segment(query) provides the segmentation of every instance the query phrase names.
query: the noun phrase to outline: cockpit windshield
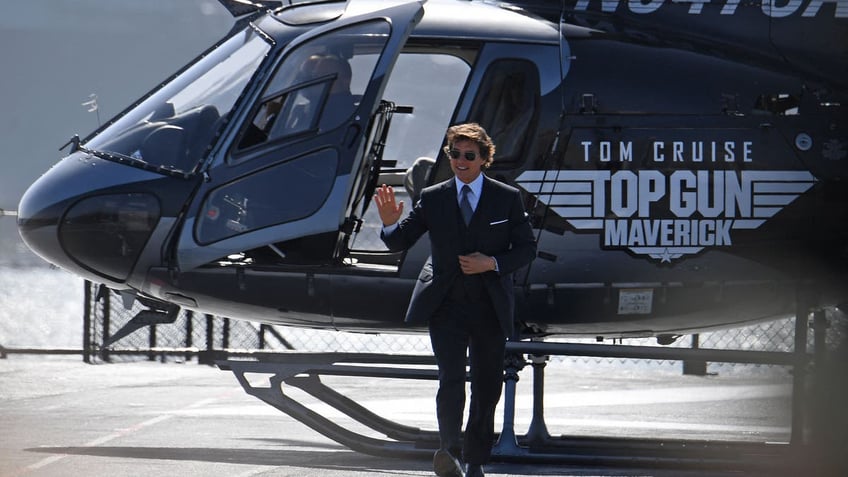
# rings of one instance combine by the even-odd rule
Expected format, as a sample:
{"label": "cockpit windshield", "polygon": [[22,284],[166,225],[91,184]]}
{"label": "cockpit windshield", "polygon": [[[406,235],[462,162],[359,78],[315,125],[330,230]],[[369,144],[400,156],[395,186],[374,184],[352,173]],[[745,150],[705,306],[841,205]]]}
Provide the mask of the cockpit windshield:
{"label": "cockpit windshield", "polygon": [[84,145],[86,149],[129,158],[149,166],[186,173],[191,171],[205,155],[213,139],[253,74],[272,46],[251,28],[232,37],[146,99]]}

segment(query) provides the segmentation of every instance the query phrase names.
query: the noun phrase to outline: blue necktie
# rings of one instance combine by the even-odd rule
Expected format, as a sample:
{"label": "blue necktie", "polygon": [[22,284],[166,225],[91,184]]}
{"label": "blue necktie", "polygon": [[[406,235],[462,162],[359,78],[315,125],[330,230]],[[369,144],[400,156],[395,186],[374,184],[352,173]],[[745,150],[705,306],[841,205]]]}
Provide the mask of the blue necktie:
{"label": "blue necktie", "polygon": [[466,184],[462,186],[461,193],[460,208],[466,227],[470,222],[473,214],[473,210],[468,197],[471,192],[470,186]]}

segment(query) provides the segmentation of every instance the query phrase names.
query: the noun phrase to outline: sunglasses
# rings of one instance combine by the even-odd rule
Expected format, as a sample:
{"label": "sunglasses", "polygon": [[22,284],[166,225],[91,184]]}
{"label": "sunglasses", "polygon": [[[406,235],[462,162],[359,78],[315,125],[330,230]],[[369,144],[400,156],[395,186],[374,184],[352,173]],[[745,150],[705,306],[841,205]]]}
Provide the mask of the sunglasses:
{"label": "sunglasses", "polygon": [[451,159],[457,160],[461,158],[459,157],[464,157],[465,160],[470,161],[474,161],[478,157],[477,153],[469,151],[463,153],[456,149],[452,149],[447,151]]}

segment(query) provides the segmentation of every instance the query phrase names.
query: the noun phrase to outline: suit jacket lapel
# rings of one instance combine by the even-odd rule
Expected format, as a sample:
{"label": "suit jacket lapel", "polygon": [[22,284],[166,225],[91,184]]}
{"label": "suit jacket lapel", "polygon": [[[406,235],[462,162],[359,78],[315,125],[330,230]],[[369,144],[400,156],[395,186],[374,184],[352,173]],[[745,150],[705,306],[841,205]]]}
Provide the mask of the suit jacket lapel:
{"label": "suit jacket lapel", "polygon": [[439,221],[446,225],[453,228],[456,234],[461,234],[462,232],[463,222],[457,198],[458,194],[455,181],[452,177],[445,185],[443,190],[444,210],[447,216],[443,217],[444,221]]}

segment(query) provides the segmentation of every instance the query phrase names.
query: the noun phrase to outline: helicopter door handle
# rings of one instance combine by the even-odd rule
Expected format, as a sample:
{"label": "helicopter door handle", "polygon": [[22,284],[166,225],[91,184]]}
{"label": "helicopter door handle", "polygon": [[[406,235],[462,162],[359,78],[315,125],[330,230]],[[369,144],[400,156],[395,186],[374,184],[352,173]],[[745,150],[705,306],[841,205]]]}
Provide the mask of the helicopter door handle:
{"label": "helicopter door handle", "polygon": [[585,93],[581,95],[581,103],[580,112],[583,114],[593,114],[597,113],[597,102],[594,93]]}
{"label": "helicopter door handle", "polygon": [[354,123],[349,126],[345,134],[344,139],[342,144],[345,144],[348,148],[353,146],[357,137],[360,134],[361,130],[358,124]]}

